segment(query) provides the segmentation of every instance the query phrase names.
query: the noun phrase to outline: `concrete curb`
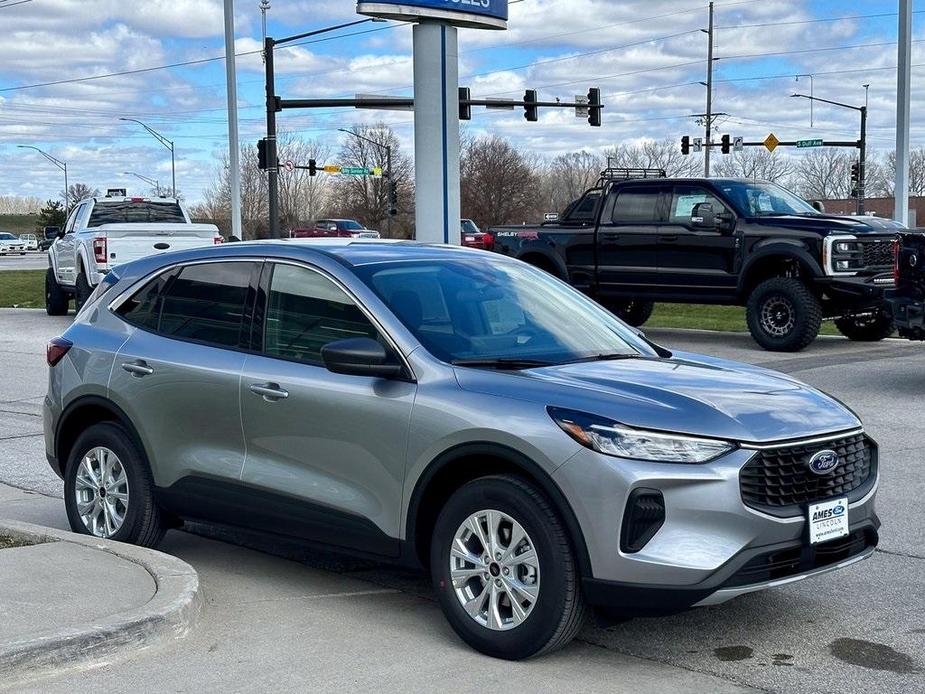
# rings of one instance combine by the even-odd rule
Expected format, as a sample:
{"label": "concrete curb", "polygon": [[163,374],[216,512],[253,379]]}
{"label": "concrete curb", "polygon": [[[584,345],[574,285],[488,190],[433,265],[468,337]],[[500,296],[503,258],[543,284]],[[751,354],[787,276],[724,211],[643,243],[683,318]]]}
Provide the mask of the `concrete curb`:
{"label": "concrete curb", "polygon": [[48,669],[84,665],[89,661],[111,661],[123,649],[131,648],[133,653],[156,645],[160,642],[184,637],[197,623],[201,613],[203,600],[197,573],[190,565],[174,557],[149,549],[10,520],[0,520],[0,532],[29,543],[68,542],[111,554],[140,566],[150,574],[156,584],[156,593],[146,604],[132,610],[93,621],[83,627],[66,629],[6,643],[0,640],[0,682],[7,684],[18,679],[30,679],[40,676]]}

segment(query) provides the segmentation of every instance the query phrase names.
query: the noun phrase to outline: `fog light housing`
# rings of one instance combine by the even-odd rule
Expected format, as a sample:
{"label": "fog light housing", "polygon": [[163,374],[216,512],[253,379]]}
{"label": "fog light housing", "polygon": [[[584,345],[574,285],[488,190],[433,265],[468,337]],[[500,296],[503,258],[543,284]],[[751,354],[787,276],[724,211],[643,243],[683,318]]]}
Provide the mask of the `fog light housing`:
{"label": "fog light housing", "polygon": [[849,261],[844,260],[836,261],[836,269],[840,271],[847,271],[849,268]]}
{"label": "fog light housing", "polygon": [[639,552],[655,535],[665,522],[665,504],[662,492],[658,490],[645,488],[637,488],[632,491],[628,498],[621,528],[620,546],[621,552],[629,554]]}

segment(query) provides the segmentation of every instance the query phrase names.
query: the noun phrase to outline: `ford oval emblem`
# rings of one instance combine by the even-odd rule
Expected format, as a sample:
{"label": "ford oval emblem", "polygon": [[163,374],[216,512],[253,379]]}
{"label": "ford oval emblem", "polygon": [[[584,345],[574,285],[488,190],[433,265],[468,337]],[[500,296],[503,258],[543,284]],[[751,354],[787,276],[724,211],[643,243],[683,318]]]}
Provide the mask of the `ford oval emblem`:
{"label": "ford oval emblem", "polygon": [[818,475],[824,475],[833,471],[839,465],[839,456],[835,451],[829,450],[823,450],[817,452],[809,459],[808,464],[810,471]]}

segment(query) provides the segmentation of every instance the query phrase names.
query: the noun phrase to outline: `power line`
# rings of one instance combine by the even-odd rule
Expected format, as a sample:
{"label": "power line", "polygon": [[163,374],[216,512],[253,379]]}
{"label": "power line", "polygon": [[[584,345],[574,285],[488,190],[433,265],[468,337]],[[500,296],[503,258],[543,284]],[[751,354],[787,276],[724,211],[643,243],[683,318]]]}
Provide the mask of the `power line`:
{"label": "power line", "polygon": [[[854,15],[849,15],[834,17],[820,18],[801,20],[794,20],[779,22],[769,22],[745,24],[716,26],[717,29],[736,29],[777,26],[799,25],[834,22],[838,21],[863,19],[886,18],[897,17],[897,13],[876,13],[878,14]],[[925,11],[916,11],[912,14],[923,14]]]}

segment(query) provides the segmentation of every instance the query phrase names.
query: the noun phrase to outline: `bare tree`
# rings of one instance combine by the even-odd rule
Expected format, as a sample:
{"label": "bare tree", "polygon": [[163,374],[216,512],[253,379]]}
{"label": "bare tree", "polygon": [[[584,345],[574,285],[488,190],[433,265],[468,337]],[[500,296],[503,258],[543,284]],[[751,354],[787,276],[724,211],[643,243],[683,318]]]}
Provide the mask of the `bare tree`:
{"label": "bare tree", "polygon": [[823,148],[806,155],[801,160],[797,168],[796,181],[798,192],[807,199],[843,199],[848,197],[851,191],[850,170],[855,158],[851,155],[834,148]]}
{"label": "bare tree", "polygon": [[[909,189],[910,195],[925,195],[925,148],[920,147],[909,151]],[[896,158],[895,151],[891,151],[887,157],[887,166],[890,172],[888,184],[889,196],[894,195],[894,183],[892,173],[896,168]]]}
{"label": "bare tree", "polygon": [[[101,195],[99,188],[93,188],[87,184],[83,183],[74,183],[69,186],[67,192],[67,197],[71,207],[83,200],[92,197],[97,197]],[[60,197],[64,197],[63,192]]]}
{"label": "bare tree", "polygon": [[506,140],[497,136],[481,136],[468,141],[461,155],[461,191],[463,216],[474,219],[482,229],[497,224],[524,222],[536,215],[540,204],[539,177],[536,172],[537,164]]}
{"label": "bare tree", "polygon": [[19,196],[11,195],[9,196],[0,196],[0,214],[15,215],[23,215],[36,213],[42,208],[43,204],[42,199],[35,197]]}
{"label": "bare tree", "polygon": [[543,174],[541,186],[543,191],[542,198],[547,207],[547,211],[560,211],[594,185],[604,167],[604,162],[601,156],[583,150],[559,155],[552,160]]}
{"label": "bare tree", "polygon": [[[286,229],[304,225],[313,220],[324,215],[327,204],[331,180],[329,176],[322,174],[311,176],[308,170],[303,168],[296,168],[291,172],[281,171],[279,177],[280,214],[282,228]],[[307,167],[311,159],[324,165],[331,150],[316,140],[303,140],[288,134],[281,134],[278,138],[278,151],[280,161],[291,161],[298,166]]]}
{"label": "bare tree", "polygon": [[702,167],[699,159],[683,155],[676,141],[667,139],[662,141],[648,140],[639,145],[617,145],[604,152],[609,166],[620,168],[641,168],[664,169],[668,176],[696,176]]}
{"label": "bare tree", "polygon": [[775,182],[787,185],[796,169],[793,159],[786,155],[772,153],[763,148],[749,148],[721,158],[714,168],[713,174],[723,177],[742,177],[757,180]]}
{"label": "bare tree", "polygon": [[[391,207],[389,188],[393,185],[397,197],[392,235],[398,237],[410,237],[413,211],[413,164],[410,158],[402,152],[400,140],[389,126],[381,123],[371,126],[354,126],[349,130],[356,135],[346,135],[340,151],[340,165],[382,170],[382,176],[337,176],[332,186],[334,202],[331,209],[340,216],[356,219],[368,227],[385,232]],[[391,148],[391,172],[388,165],[388,148]]]}

